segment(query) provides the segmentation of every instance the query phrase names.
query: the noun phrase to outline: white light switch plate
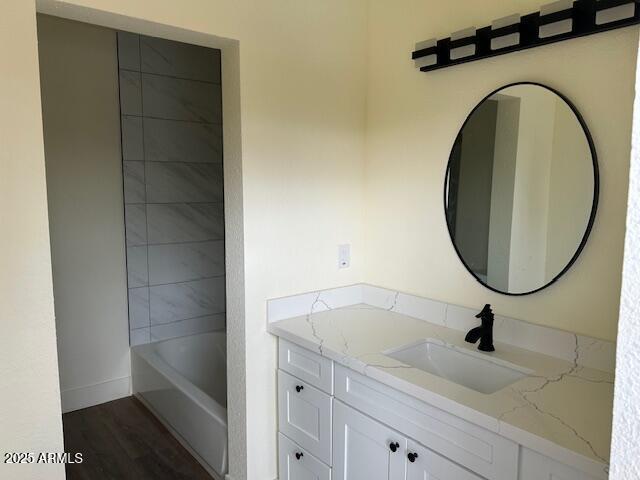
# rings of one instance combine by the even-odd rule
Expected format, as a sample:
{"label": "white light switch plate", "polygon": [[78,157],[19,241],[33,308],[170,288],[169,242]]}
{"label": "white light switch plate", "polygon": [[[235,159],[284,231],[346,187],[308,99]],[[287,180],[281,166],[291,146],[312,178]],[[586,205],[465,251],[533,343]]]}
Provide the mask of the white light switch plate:
{"label": "white light switch plate", "polygon": [[344,244],[338,246],[338,267],[342,269],[343,268],[348,268],[350,265],[350,244]]}

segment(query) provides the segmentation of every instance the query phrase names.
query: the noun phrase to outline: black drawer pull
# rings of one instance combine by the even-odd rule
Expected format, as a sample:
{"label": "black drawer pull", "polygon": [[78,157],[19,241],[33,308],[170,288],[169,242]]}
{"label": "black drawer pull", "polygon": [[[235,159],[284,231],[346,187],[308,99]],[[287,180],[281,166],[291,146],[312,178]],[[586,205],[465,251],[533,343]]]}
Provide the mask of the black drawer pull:
{"label": "black drawer pull", "polygon": [[398,442],[391,442],[389,446],[390,450],[395,453],[399,447],[400,446]]}
{"label": "black drawer pull", "polygon": [[416,453],[409,453],[408,456],[408,460],[412,463],[414,463],[417,458],[418,458],[418,454]]}
{"label": "black drawer pull", "polygon": [[299,385],[295,387],[296,391],[299,393],[305,388],[303,387],[305,386]]}
{"label": "black drawer pull", "polygon": [[299,460],[305,455],[301,452],[297,452],[299,453],[295,453],[295,456],[297,460]]}

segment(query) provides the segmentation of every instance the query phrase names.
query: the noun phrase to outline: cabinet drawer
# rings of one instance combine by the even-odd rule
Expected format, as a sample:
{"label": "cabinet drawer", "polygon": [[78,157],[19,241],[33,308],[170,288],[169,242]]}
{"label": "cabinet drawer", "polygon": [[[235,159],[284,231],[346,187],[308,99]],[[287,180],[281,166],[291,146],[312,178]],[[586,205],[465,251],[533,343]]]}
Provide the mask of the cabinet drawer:
{"label": "cabinet drawer", "polygon": [[[457,465],[445,458],[414,442],[409,439],[407,451],[407,480],[441,479],[452,480],[482,480],[480,477]],[[414,456],[409,457],[410,454]]]}
{"label": "cabinet drawer", "polygon": [[279,433],[279,480],[330,480],[331,475],[331,471],[329,467],[314,457],[306,450],[296,444],[281,433]]}
{"label": "cabinet drawer", "polygon": [[518,445],[498,435],[463,420],[371,379],[338,365],[335,372],[335,394],[337,398],[404,434],[440,454],[490,480],[516,479],[518,472]]}
{"label": "cabinet drawer", "polygon": [[331,395],[333,394],[333,361],[323,357],[318,354],[290,343],[281,339],[279,341],[279,368],[303,380],[325,392]]}
{"label": "cabinet drawer", "polygon": [[278,397],[279,419],[279,430],[313,455],[327,464],[331,464],[331,436],[332,398],[328,395],[309,384],[294,377],[279,369],[278,374]]}

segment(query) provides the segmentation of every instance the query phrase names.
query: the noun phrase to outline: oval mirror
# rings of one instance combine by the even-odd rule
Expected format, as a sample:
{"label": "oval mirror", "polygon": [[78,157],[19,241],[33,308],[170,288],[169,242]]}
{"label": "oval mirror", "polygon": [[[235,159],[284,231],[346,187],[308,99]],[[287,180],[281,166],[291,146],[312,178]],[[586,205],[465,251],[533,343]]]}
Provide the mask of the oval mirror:
{"label": "oval mirror", "polygon": [[451,151],[445,182],[445,209],[447,225],[455,250],[469,272],[486,287],[503,294],[522,295],[533,293],[550,285],[565,273],[575,261],[584,247],[595,217],[599,188],[598,169],[595,149],[586,125],[575,107],[559,93],[542,85],[531,83],[519,83],[504,87],[490,94],[471,112],[459,133]]}

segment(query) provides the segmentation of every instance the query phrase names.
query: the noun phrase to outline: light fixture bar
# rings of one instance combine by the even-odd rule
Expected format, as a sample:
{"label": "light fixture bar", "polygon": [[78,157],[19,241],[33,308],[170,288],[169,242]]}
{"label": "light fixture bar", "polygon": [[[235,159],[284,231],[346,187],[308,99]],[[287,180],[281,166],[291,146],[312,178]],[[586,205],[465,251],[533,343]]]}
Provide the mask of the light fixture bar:
{"label": "light fixture bar", "polygon": [[454,33],[451,37],[438,40],[433,39],[416,44],[412,57],[417,68],[424,72],[428,72],[448,67],[571,39],[640,24],[640,0],[561,0],[541,7],[541,11],[522,16],[516,14],[496,20],[489,26],[477,29],[471,28]]}
{"label": "light fixture bar", "polygon": [[521,16],[518,14],[507,16],[493,21],[491,27],[491,50],[494,51],[516,46],[520,44],[520,26]]}

